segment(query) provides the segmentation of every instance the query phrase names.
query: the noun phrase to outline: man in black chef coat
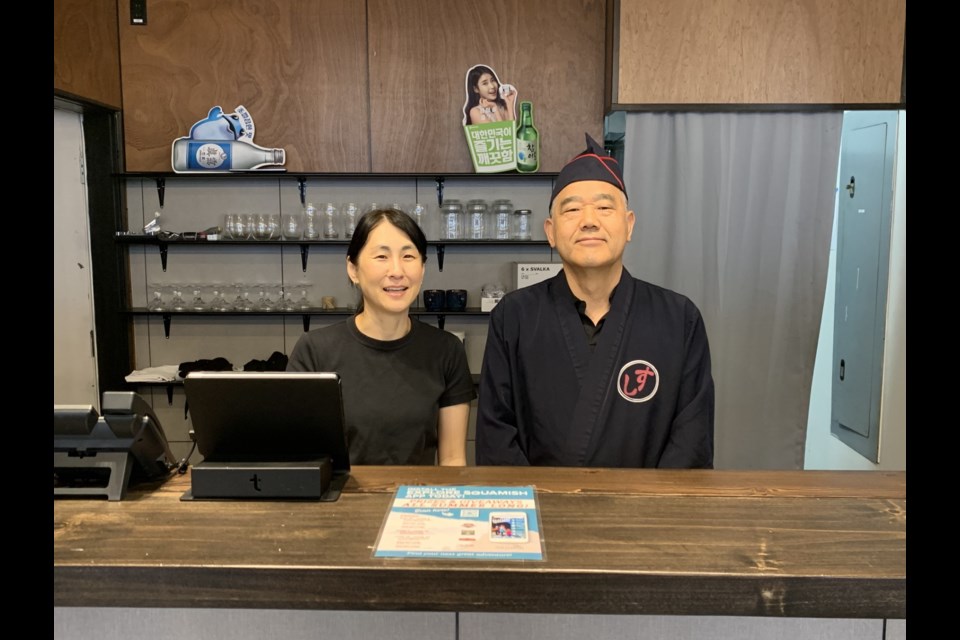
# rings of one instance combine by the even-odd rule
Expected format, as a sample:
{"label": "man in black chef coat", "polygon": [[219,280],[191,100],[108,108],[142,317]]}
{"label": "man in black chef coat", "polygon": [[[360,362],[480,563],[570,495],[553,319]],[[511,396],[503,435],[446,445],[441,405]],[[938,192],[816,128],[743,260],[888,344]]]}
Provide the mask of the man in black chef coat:
{"label": "man in black chef coat", "polygon": [[549,242],[562,259],[563,270],[551,279],[507,294],[492,311],[481,375],[476,436],[477,465],[521,465],[615,467],[704,468],[713,467],[714,391],[706,331],[698,308],[685,296],[632,277],[621,263],[624,249],[634,230],[635,214],[629,208],[620,166],[588,134],[587,147],[561,170],[551,196],[550,215],[543,225]]}

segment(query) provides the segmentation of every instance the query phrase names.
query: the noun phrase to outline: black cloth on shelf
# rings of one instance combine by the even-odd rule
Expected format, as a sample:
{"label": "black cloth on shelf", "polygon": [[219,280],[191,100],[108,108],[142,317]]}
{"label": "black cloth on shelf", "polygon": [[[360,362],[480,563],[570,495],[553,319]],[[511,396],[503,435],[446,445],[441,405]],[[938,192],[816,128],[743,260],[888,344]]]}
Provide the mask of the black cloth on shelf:
{"label": "black cloth on shelf", "polygon": [[244,365],[243,370],[246,371],[285,371],[288,363],[288,356],[280,352],[274,351],[266,361],[255,359],[251,360]]}
{"label": "black cloth on shelf", "polygon": [[180,363],[178,373],[181,378],[185,378],[190,372],[197,371],[229,371],[233,370],[233,366],[229,361],[222,357],[218,357],[213,359],[201,359],[196,361]]}

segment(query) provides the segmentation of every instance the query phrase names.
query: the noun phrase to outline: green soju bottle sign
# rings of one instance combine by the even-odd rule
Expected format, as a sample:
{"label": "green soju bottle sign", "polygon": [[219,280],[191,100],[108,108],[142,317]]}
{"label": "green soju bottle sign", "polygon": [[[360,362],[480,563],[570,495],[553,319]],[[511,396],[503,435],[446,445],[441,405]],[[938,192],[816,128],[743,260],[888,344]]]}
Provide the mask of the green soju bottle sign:
{"label": "green soju bottle sign", "polygon": [[517,170],[521,172],[534,172],[538,170],[539,164],[539,138],[537,129],[533,126],[532,103],[524,100],[521,104],[521,113],[520,124],[517,130],[516,141]]}

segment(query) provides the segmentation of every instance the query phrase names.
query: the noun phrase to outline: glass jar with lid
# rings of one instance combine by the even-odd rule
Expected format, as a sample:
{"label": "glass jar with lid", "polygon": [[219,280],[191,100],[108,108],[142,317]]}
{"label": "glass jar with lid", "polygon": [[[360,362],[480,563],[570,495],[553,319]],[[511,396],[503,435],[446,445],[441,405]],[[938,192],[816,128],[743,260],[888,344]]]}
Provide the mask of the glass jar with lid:
{"label": "glass jar with lid", "polygon": [[463,215],[463,207],[460,201],[456,199],[449,199],[444,201],[440,208],[440,231],[439,235],[441,240],[453,240],[462,239],[463,235],[462,217]]}
{"label": "glass jar with lid", "polygon": [[518,209],[513,212],[513,221],[512,238],[516,240],[532,240],[532,235],[531,231],[532,227],[532,211],[529,209]]}
{"label": "glass jar with lid", "polygon": [[509,240],[511,236],[511,220],[514,209],[511,200],[507,199],[496,199],[492,205],[492,229],[489,237],[495,240]]}
{"label": "glass jar with lid", "polygon": [[486,227],[488,207],[486,201],[482,199],[474,199],[467,202],[466,215],[465,235],[466,239],[475,240],[484,240],[487,236],[486,231]]}

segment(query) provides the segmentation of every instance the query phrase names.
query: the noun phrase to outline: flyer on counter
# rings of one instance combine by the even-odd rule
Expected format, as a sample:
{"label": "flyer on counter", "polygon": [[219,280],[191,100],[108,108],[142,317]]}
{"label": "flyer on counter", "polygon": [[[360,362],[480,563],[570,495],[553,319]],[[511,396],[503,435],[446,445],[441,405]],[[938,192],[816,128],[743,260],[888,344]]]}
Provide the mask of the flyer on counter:
{"label": "flyer on counter", "polygon": [[398,489],[383,522],[373,556],[381,558],[430,558],[496,560],[545,560],[535,488],[531,486],[424,486],[402,485]]}

